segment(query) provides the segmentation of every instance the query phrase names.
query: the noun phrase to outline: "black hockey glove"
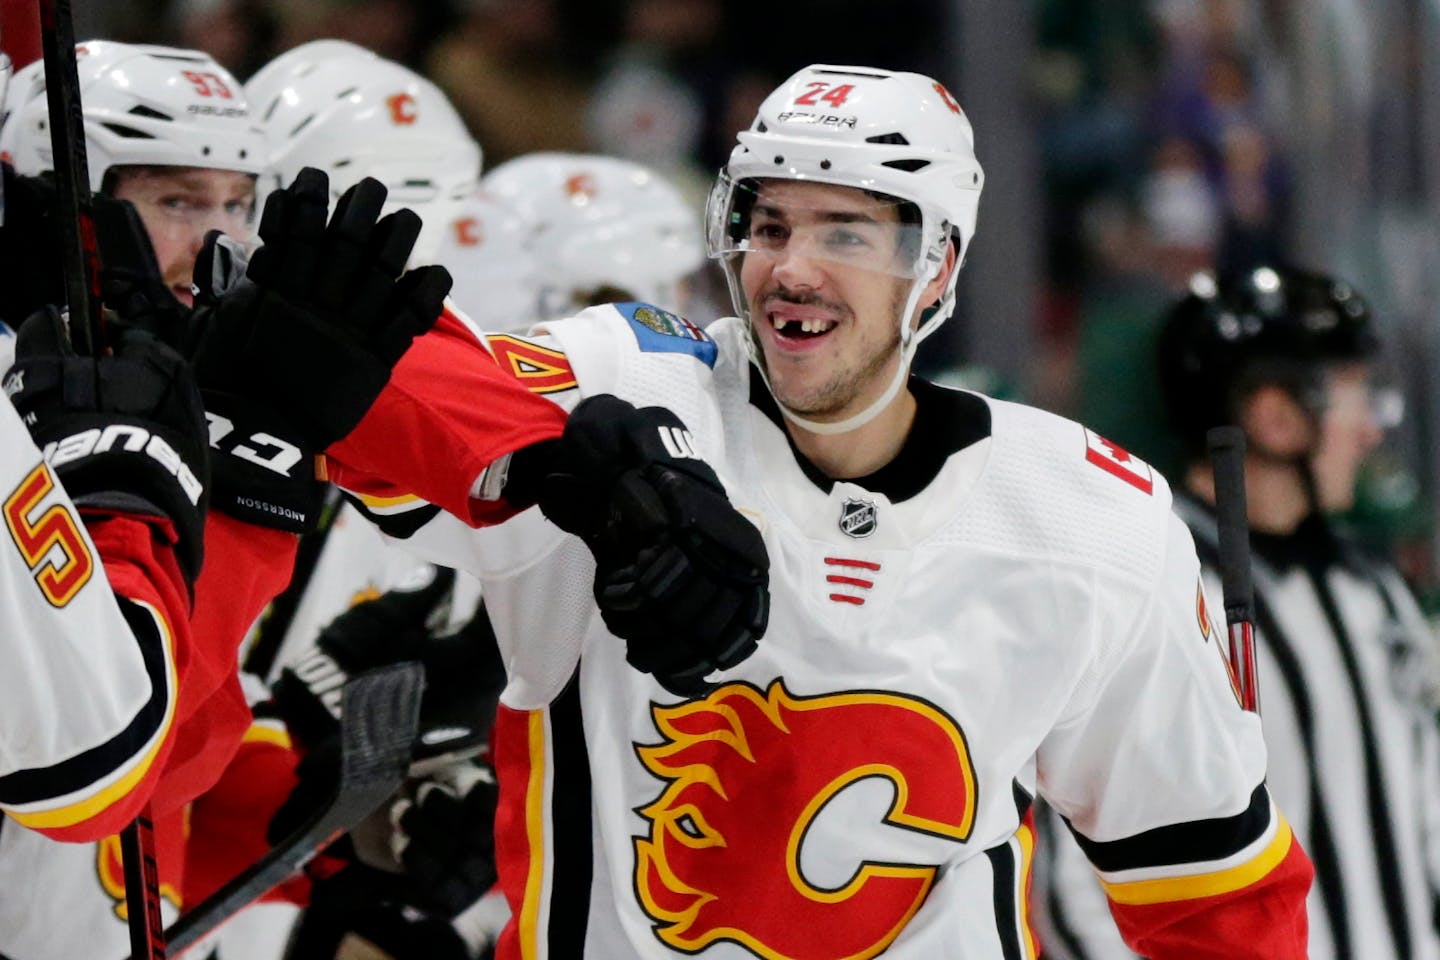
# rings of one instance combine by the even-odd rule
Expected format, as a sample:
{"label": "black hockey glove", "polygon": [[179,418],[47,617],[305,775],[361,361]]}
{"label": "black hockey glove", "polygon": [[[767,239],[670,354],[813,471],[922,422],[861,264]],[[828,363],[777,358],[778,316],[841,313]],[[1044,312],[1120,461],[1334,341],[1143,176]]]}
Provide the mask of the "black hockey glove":
{"label": "black hockey glove", "polygon": [[195,358],[196,373],[212,423],[212,443],[229,457],[217,472],[216,506],[252,523],[299,531],[310,528],[319,513],[312,458],[354,429],[386,384],[392,370],[414,338],[429,329],[439,317],[451,280],[443,267],[404,269],[420,229],[419,217],[405,209],[380,218],[387,191],[377,180],[365,179],[342,195],[327,226],[328,180],[322,172],[306,168],[290,186],[269,196],[258,230],[263,245],[250,260],[243,279],[232,281],[236,262],[232,247],[208,242],[195,268],[200,290],[194,321],[201,337]]}
{"label": "black hockey glove", "polygon": [[491,889],[497,880],[494,845],[494,825],[499,791],[490,769],[469,764],[447,771],[446,775],[425,780],[391,807],[390,819],[395,831],[391,839],[391,849],[405,870],[405,879],[400,888],[401,895],[413,907],[449,919],[463,911]]}
{"label": "black hockey glove", "polygon": [[47,305],[59,305],[65,303],[65,295],[59,226],[55,219],[55,187],[48,179],[18,175],[8,162],[0,166],[3,184],[3,221],[0,225],[0,263],[4,264],[4,282],[0,284],[0,320],[16,328],[30,316]]}
{"label": "black hockey glove", "polygon": [[205,421],[200,398],[182,357],[142,330],[112,329],[112,353],[96,357],[78,357],[70,347],[60,314],[49,307],[26,320],[18,333],[15,365],[5,379],[5,389],[73,500],[83,512],[120,513],[165,519],[173,529],[175,555],[183,573],[192,585],[201,565],[208,468]]}
{"label": "black hockey glove", "polygon": [[685,425],[670,411],[657,407],[639,408],[610,395],[584,399],[571,414],[562,438],[514,453],[504,495],[514,504],[537,502],[548,519],[587,542],[597,562],[595,598],[608,629],[627,642],[627,661],[638,670],[653,674],[666,689],[683,697],[707,691],[706,674],[738,664],[752,653],[769,620],[768,557],[760,532],[732,507],[714,471],[700,459],[679,453],[686,446],[666,443],[666,437],[684,437]]}
{"label": "black hockey glove", "polygon": [[[0,285],[0,319],[15,326],[46,305],[64,305],[66,296],[62,266],[60,230],[56,220],[56,189],[50,173],[35,177],[17,175],[7,163],[3,167],[3,223],[0,227],[0,262],[6,265],[5,282]],[[131,204],[103,194],[93,194],[91,203],[102,270],[101,275],[103,302],[126,322],[144,326],[184,354],[173,334],[186,311],[165,286],[147,232]]]}
{"label": "black hockey glove", "polygon": [[434,578],[411,588],[392,590],[377,598],[357,604],[334,619],[318,636],[315,649],[293,667],[284,669],[272,688],[277,710],[295,736],[305,744],[324,742],[337,729],[342,685],[350,676],[403,660],[418,660],[425,668],[426,684],[421,704],[420,735],[412,750],[412,761],[430,766],[451,757],[472,755],[485,749],[504,675],[496,643],[482,608],[469,623],[450,633],[436,630],[447,617],[455,573],[448,569],[434,568]]}

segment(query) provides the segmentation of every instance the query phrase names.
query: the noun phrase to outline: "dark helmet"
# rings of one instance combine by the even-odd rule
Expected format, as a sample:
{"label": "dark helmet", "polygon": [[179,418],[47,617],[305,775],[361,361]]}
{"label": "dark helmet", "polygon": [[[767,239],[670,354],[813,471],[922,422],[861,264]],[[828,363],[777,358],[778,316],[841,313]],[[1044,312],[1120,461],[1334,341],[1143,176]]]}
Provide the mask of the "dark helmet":
{"label": "dark helmet", "polygon": [[1220,280],[1203,273],[1191,279],[1191,292],[1172,307],[1165,319],[1158,346],[1158,370],[1169,419],[1195,455],[1204,452],[1207,429],[1235,421],[1240,403],[1261,385],[1278,385],[1289,391],[1305,408],[1318,411],[1324,402],[1320,376],[1328,364],[1372,359],[1379,347],[1365,300],[1347,283],[1328,276],[1283,268],[1263,267]]}

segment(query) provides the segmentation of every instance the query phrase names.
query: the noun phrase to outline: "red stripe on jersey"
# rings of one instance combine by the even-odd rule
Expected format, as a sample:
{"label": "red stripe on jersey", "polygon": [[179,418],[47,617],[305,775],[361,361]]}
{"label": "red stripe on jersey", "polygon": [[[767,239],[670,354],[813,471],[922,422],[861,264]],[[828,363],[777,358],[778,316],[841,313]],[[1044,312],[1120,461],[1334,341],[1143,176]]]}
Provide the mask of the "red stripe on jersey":
{"label": "red stripe on jersey", "polygon": [[1305,899],[1313,877],[1313,867],[1296,839],[1281,861],[1254,882],[1230,892],[1200,898],[1140,904],[1122,904],[1111,901],[1110,906],[1120,932],[1133,951],[1156,960],[1306,960],[1308,926]]}
{"label": "red stripe on jersey", "polygon": [[852,577],[837,575],[827,575],[827,582],[854,586],[866,589],[873,587],[873,581]]}
{"label": "red stripe on jersey", "polygon": [[865,598],[849,595],[831,593],[828,597],[833,601],[847,603],[854,605],[863,605],[865,602]]}
{"label": "red stripe on jersey", "polygon": [[866,569],[877,572],[882,568],[879,563],[846,558],[826,557],[825,564],[832,565]]}
{"label": "red stripe on jersey", "polygon": [[546,831],[545,764],[545,716],[543,711],[518,711],[502,704],[498,706],[492,733],[492,750],[499,793],[495,822],[495,850],[498,882],[512,913],[496,946],[496,960],[533,960],[538,950],[538,914],[543,893]]}

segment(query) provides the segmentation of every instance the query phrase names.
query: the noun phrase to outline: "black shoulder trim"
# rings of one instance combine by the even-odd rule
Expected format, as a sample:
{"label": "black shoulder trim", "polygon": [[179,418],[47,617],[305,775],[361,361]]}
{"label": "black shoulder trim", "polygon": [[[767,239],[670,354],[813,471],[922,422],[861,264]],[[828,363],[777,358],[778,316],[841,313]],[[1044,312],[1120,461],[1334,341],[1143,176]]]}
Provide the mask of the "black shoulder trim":
{"label": "black shoulder trim", "polygon": [[171,692],[163,647],[165,639],[147,610],[117,594],[116,600],[140,651],[150,684],[150,697],[123,730],[107,741],[52,766],[19,770],[0,778],[0,802],[8,806],[18,806],[57,798],[85,790],[123,766],[130,764],[143,750],[164,722]]}
{"label": "black shoulder trim", "polygon": [[344,498],[354,506],[366,519],[386,535],[398,539],[407,539],[434,519],[442,510],[431,503],[402,513],[381,515],[373,512],[357,497],[347,491],[342,491]]}
{"label": "black shoulder trim", "polygon": [[[836,479],[844,479],[871,491],[884,494],[894,504],[913,498],[924,491],[936,477],[952,455],[992,435],[991,409],[985,399],[974,393],[950,389],[912,375],[907,386],[917,401],[915,420],[901,450],[889,463],[869,475],[853,478],[830,478],[808,461],[790,440],[793,455],[806,476],[821,490],[828,492]],[[789,437],[784,417],[758,371],[751,365],[749,401]]]}
{"label": "black shoulder trim", "polygon": [[1253,792],[1247,810],[1231,817],[1195,821],[1158,827],[1133,836],[1107,842],[1097,842],[1080,834],[1067,819],[1066,823],[1089,860],[1100,871],[1115,872],[1148,867],[1215,861],[1233,855],[1258,840],[1270,825],[1270,800],[1263,782]]}

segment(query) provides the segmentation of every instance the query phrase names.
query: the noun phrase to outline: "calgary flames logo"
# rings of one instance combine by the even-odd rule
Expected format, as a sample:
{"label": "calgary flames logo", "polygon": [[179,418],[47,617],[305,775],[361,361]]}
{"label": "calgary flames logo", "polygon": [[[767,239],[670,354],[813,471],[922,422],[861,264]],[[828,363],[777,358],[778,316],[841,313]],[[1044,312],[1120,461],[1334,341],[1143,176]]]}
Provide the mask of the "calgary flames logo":
{"label": "calgary flames logo", "polygon": [[407,92],[400,92],[387,97],[385,101],[389,110],[392,123],[396,125],[412,125],[417,121],[418,117],[416,102],[414,96]]}
{"label": "calgary flames logo", "polygon": [[[937,838],[939,847],[969,839],[975,814],[975,774],[964,735],[952,718],[925,701],[886,693],[864,692],[794,698],[777,678],[765,692],[747,684],[728,684],[699,702],[651,709],[665,743],[636,747],[642,764],[667,784],[657,800],[637,811],[651,823],[649,837],[635,837],[637,895],[663,943],[685,952],[697,952],[718,941],[732,941],[766,960],[866,960],[884,951],[926,899],[940,863],[909,863],[916,856],[879,859],[857,850],[847,882],[823,884],[807,876],[801,860],[807,840],[822,835],[817,823],[840,794],[869,777],[887,781],[894,793],[888,810],[876,817],[888,829],[898,828]],[[832,826],[822,849],[845,848],[846,831],[836,835]]]}

